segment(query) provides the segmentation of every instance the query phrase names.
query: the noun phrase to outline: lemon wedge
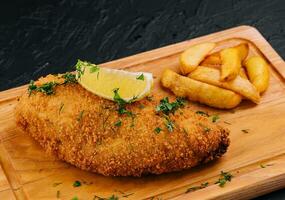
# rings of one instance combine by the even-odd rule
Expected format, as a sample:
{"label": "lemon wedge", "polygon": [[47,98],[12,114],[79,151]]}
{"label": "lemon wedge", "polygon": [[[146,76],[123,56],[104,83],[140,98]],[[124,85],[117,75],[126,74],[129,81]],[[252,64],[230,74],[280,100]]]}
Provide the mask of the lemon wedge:
{"label": "lemon wedge", "polygon": [[110,100],[114,100],[114,96],[117,91],[121,98],[126,101],[132,101],[141,99],[146,96],[150,93],[153,85],[153,77],[151,73],[141,72],[130,72],[122,70],[113,69],[100,67],[98,65],[89,63],[84,61],[78,60],[76,67],[76,76],[79,84],[87,90],[99,96]]}

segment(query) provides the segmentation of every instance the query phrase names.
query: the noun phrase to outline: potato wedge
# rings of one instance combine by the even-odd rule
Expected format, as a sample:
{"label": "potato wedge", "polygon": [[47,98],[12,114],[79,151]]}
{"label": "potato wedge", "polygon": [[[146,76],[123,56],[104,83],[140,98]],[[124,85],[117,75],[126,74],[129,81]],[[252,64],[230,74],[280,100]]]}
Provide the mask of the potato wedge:
{"label": "potato wedge", "polygon": [[[220,51],[218,52],[216,52],[207,56],[206,57],[200,64],[202,66],[217,66],[222,65],[222,62],[220,56]],[[249,47],[247,43],[242,43],[238,45],[233,47],[234,48],[236,48],[239,52],[240,57],[243,62],[247,56],[249,51]]]}
{"label": "potato wedge", "polygon": [[222,64],[220,56],[220,53],[218,52],[211,54],[207,56],[206,57],[200,64],[202,66],[220,66]]}
{"label": "potato wedge", "polygon": [[238,75],[236,78],[230,81],[221,81],[220,78],[220,71],[217,69],[207,67],[199,66],[198,68],[188,75],[189,78],[209,84],[233,91],[249,99],[255,103],[259,103],[260,99],[260,97],[259,93],[255,87],[250,81],[243,78]]}
{"label": "potato wedge", "polygon": [[230,109],[236,107],[241,101],[242,97],[234,92],[205,83],[191,79],[192,78],[182,76],[168,69],[163,72],[161,81],[163,86],[170,89],[176,96],[186,97],[190,100],[195,101],[217,108],[226,109]]}
{"label": "potato wedge", "polygon": [[248,79],[245,68],[243,67],[241,67],[239,75],[241,77],[248,80]]}
{"label": "potato wedge", "polygon": [[221,78],[220,76],[221,81],[228,81],[232,80],[239,74],[241,66],[241,59],[240,54],[237,48],[228,48],[226,49],[225,49],[220,52],[222,64],[221,67]]}
{"label": "potato wedge", "polygon": [[242,61],[244,61],[248,55],[249,51],[249,47],[247,43],[242,43],[234,47],[235,48],[239,51],[239,54]]}
{"label": "potato wedge", "polygon": [[213,50],[216,45],[215,43],[202,43],[193,46],[184,51],[180,56],[180,70],[183,75],[186,75],[195,69],[200,63],[209,53],[212,49]]}
{"label": "potato wedge", "polygon": [[267,90],[267,89],[269,85],[270,74],[269,73],[269,66],[267,62],[261,57],[257,56],[256,56],[249,58],[245,63],[245,67],[247,71],[249,78],[249,79],[252,83],[257,89],[260,93],[262,93]]}

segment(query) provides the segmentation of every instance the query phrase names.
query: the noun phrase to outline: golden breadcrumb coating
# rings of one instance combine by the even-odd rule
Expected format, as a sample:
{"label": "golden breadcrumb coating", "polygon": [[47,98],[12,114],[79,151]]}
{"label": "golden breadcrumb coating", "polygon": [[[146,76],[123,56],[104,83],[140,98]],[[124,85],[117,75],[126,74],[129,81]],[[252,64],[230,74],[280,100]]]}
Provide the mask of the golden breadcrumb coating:
{"label": "golden breadcrumb coating", "polygon": [[[228,131],[205,117],[197,114],[191,110],[189,104],[168,116],[174,123],[174,129],[172,133],[166,128],[165,119],[154,110],[159,103],[159,98],[154,96],[151,101],[146,98],[128,105],[127,109],[135,114],[135,118],[125,114],[121,115],[117,112],[118,107],[116,103],[97,96],[87,91],[78,84],[59,84],[54,88],[55,94],[47,95],[40,92],[25,93],[20,99],[15,111],[16,121],[19,126],[36,140],[46,151],[55,155],[60,159],[72,164],[79,168],[108,176],[139,176],[150,173],[155,174],[176,171],[193,167],[199,164],[207,162],[219,157],[225,153],[229,144]],[[37,85],[52,81],[59,81],[58,77],[49,75],[36,82]],[[154,129],[158,127],[162,129],[158,134]],[[117,124],[121,120],[121,127]]]}

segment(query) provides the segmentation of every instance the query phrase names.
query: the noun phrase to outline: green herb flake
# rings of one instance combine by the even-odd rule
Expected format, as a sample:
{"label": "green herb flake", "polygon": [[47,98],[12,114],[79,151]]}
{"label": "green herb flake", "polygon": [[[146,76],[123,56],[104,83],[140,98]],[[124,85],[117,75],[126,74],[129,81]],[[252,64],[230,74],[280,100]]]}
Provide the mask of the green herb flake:
{"label": "green herb flake", "polygon": [[77,121],[81,122],[80,121],[82,120],[84,112],[84,110],[82,110],[79,114],[77,118]]}
{"label": "green herb flake", "polygon": [[77,83],[76,76],[76,75],[69,72],[66,73],[61,76],[61,77],[65,79],[64,82],[64,84],[71,83]]}
{"label": "green herb flake", "polygon": [[115,122],[115,124],[113,124],[117,127],[120,127],[122,125],[122,121],[121,120],[117,120],[119,121]]}
{"label": "green herb flake", "polygon": [[209,114],[207,112],[201,111],[196,111],[196,114],[204,116],[209,117]]}
{"label": "green herb flake", "polygon": [[58,190],[56,194],[57,199],[61,198],[60,197],[60,191]]}
{"label": "green herb flake", "polygon": [[84,62],[78,59],[78,60],[75,66],[77,74],[77,77],[79,80],[84,73],[85,69],[84,64],[85,66],[86,62]]}
{"label": "green herb flake", "polygon": [[156,127],[154,130],[156,134],[159,134],[160,133],[162,129],[160,127]]}
{"label": "green herb flake", "polygon": [[125,194],[121,197],[128,198],[130,196],[134,194],[135,193],[128,193],[130,194]]}
{"label": "green herb flake", "polygon": [[213,115],[212,117],[212,121],[213,123],[217,122],[220,118],[219,115]]}
{"label": "green herb flake", "polygon": [[260,164],[260,167],[263,168],[270,167],[268,166],[273,166],[273,164],[267,164],[263,165],[265,164]]}
{"label": "green herb flake", "polygon": [[29,96],[31,95],[32,91],[34,91],[41,92],[47,95],[55,94],[54,93],[54,87],[58,84],[54,82],[49,82],[45,83],[40,86],[38,86],[34,85],[34,81],[31,81],[29,86],[28,88]]}
{"label": "green herb flake", "polygon": [[167,115],[171,113],[173,113],[179,108],[185,106],[186,101],[184,101],[186,100],[182,98],[178,98],[173,102],[169,102],[169,99],[170,98],[166,97],[160,100],[160,104],[156,106],[156,112],[161,112]]}
{"label": "green herb flake", "polygon": [[146,99],[149,101],[153,101],[153,95],[149,96],[146,96]]}
{"label": "green herb flake", "polygon": [[80,181],[76,180],[73,184],[73,187],[80,187],[82,185]]}
{"label": "green herb flake", "polygon": [[132,102],[133,102],[136,97],[135,97],[131,100],[128,102],[121,98],[119,94],[119,88],[116,88],[113,90],[114,94],[113,100],[117,103],[118,107],[118,112],[120,115],[125,114],[129,115],[127,116],[132,116],[132,112],[131,112],[127,110],[126,109],[126,105]]}
{"label": "green herb flake", "polygon": [[119,200],[119,198],[117,196],[113,195],[110,197],[106,199],[109,200]]}
{"label": "green herb flake", "polygon": [[187,193],[195,191],[201,189],[205,188],[210,184],[208,182],[204,182],[206,183],[202,183],[200,186],[196,186],[188,188],[185,193]]}
{"label": "green herb flake", "polygon": [[75,196],[76,197],[74,197],[70,200],[79,200],[79,198]]}
{"label": "green herb flake", "polygon": [[144,74],[143,73],[140,75],[135,79],[140,80],[144,81]]}
{"label": "green herb flake", "polygon": [[221,171],[220,177],[219,180],[214,184],[217,184],[221,187],[225,187],[223,186],[227,183],[225,182],[230,182],[233,176],[233,174],[232,176],[229,172],[225,172]]}
{"label": "green herb flake", "polygon": [[260,164],[261,169],[262,168],[266,168],[266,166],[262,164]]}
{"label": "green herb flake", "polygon": [[62,184],[61,182],[55,182],[57,183],[53,183],[53,187],[55,187]]}
{"label": "green herb flake", "polygon": [[244,129],[240,131],[244,132],[242,133],[249,133],[249,129]]}
{"label": "green herb flake", "polygon": [[174,128],[174,124],[170,119],[169,117],[165,115],[164,118],[165,118],[165,122],[166,128],[167,128],[169,132],[173,132]]}
{"label": "green herb flake", "polygon": [[94,64],[89,67],[89,72],[92,73],[99,72],[100,68],[98,65]]}
{"label": "green herb flake", "polygon": [[199,123],[199,127],[200,125],[203,129],[205,133],[207,133],[211,131],[211,129],[203,124],[201,123]]}
{"label": "green herb flake", "polygon": [[34,92],[37,88],[37,86],[35,85],[33,80],[31,80],[29,84],[28,89],[29,97],[32,93],[33,90]]}
{"label": "green herb flake", "polygon": [[59,110],[59,114],[60,114],[64,107],[64,103],[61,103]]}

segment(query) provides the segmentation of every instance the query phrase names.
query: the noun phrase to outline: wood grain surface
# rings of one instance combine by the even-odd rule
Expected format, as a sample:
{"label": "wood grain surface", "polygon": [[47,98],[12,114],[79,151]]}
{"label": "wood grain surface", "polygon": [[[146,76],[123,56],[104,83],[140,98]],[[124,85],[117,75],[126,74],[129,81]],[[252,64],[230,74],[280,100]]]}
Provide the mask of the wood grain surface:
{"label": "wood grain surface", "polygon": [[[250,46],[250,54],[264,56],[271,65],[271,76],[269,89],[262,97],[261,104],[257,105],[245,100],[236,109],[229,111],[224,111],[210,108],[196,103],[192,103],[193,110],[202,110],[207,111],[211,114],[220,114],[219,123],[231,130],[231,144],[227,153],[221,159],[199,167],[179,172],[160,175],[151,175],[140,178],[124,177],[106,177],[80,170],[45,153],[35,141],[17,128],[14,121],[13,110],[19,96],[26,91],[26,86],[5,91],[0,93],[0,159],[2,168],[0,170],[0,193],[1,199],[43,199],[71,199],[76,196],[80,199],[93,199],[95,195],[102,197],[109,197],[115,195],[122,199],[247,199],[285,187],[285,117],[285,106],[284,79],[285,75],[284,62],[257,30],[247,25],[238,27],[158,49],[103,64],[101,66],[124,69],[131,71],[148,71],[153,73],[155,77],[154,93],[161,93],[170,97],[171,93],[163,89],[159,83],[161,73],[166,67],[178,71],[178,57],[181,52],[191,45],[207,41],[218,42],[218,46],[214,51],[243,42],[248,42]],[[222,188],[215,184],[222,170],[231,172],[235,177]],[[188,188],[199,185],[208,181],[210,186],[193,192],[185,193]],[[74,188],[73,183],[77,179],[84,184],[80,187]],[[249,133],[244,133],[242,129],[247,129]],[[53,183],[60,183],[56,187]],[[58,198],[57,191],[61,191]]]}

